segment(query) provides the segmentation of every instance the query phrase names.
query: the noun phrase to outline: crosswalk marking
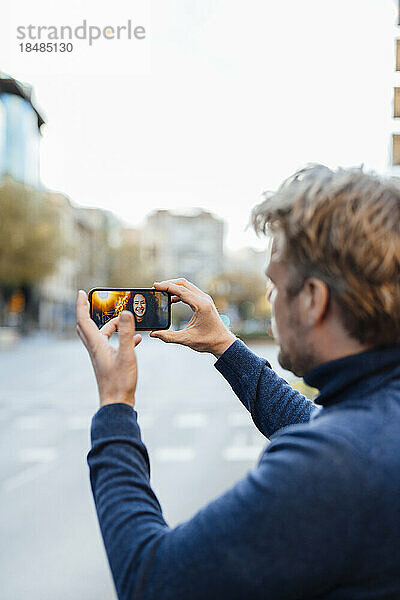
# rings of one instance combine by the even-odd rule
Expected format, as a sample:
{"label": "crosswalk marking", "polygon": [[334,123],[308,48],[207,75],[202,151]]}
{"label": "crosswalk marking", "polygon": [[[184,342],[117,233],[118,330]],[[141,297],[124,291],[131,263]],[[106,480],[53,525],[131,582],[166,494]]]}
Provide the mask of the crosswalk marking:
{"label": "crosswalk marking", "polygon": [[15,421],[15,427],[20,430],[25,431],[34,430],[38,430],[49,426],[49,425],[52,420],[54,421],[54,417],[39,415],[34,415],[32,416],[22,416],[18,417]]}
{"label": "crosswalk marking", "polygon": [[224,459],[227,461],[254,461],[258,458],[261,453],[262,449],[262,445],[244,445],[242,446],[231,446],[224,449],[222,454]]}
{"label": "crosswalk marking", "polygon": [[32,447],[30,448],[24,448],[19,451],[18,455],[19,459],[23,462],[29,462],[48,463],[53,461],[57,458],[58,454],[56,448],[52,447]]}
{"label": "crosswalk marking", "polygon": [[52,467],[51,463],[38,463],[9,478],[3,482],[2,487],[3,492],[10,492],[14,490],[35,479],[46,472]]}
{"label": "crosswalk marking", "polygon": [[154,455],[155,459],[164,462],[189,462],[195,459],[195,453],[193,448],[189,447],[161,447],[154,450]]}
{"label": "crosswalk marking", "polygon": [[66,421],[66,425],[69,430],[89,430],[92,416],[88,415],[75,415],[70,417]]}
{"label": "crosswalk marking", "polygon": [[207,415],[203,413],[181,413],[176,415],[173,421],[173,425],[178,428],[201,428],[206,426],[208,422]]}

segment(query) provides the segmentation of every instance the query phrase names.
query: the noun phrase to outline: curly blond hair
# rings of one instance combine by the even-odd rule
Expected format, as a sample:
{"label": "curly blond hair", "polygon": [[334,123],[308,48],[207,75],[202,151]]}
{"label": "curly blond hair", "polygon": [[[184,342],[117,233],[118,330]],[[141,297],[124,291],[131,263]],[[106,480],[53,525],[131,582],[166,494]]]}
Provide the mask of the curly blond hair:
{"label": "curly blond hair", "polygon": [[339,308],[344,327],[350,335],[363,344],[378,346],[400,343],[400,185],[396,180],[364,172],[362,168],[340,169],[333,171],[322,165],[312,164],[300,170],[283,182],[277,192],[264,192],[264,201],[253,209],[252,222],[257,233],[271,233],[277,241],[282,257],[290,268],[290,281],[287,292],[292,296],[298,293],[308,277],[317,277],[326,283],[334,300]]}

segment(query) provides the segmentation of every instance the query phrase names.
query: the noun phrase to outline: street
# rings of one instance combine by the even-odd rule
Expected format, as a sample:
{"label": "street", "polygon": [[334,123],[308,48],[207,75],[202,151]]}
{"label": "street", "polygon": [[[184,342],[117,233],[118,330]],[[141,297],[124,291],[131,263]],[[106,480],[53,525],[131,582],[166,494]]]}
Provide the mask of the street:
{"label": "street", "polygon": [[[1,599],[8,600],[111,600],[116,598],[99,530],[90,488],[86,458],[89,447],[89,430],[91,418],[98,406],[96,382],[86,350],[78,339],[58,339],[42,334],[22,340],[10,349],[0,351],[1,386],[0,391],[0,491]],[[214,357],[151,339],[146,335],[138,348],[139,374],[136,405],[143,438],[150,455],[152,484],[158,496],[167,522],[172,526],[191,517],[195,511],[228,488],[254,466],[266,440],[254,426],[250,417],[227,383],[213,366]],[[266,357],[281,375],[292,377],[279,368],[276,361],[277,347],[267,343],[255,347],[256,353]]]}

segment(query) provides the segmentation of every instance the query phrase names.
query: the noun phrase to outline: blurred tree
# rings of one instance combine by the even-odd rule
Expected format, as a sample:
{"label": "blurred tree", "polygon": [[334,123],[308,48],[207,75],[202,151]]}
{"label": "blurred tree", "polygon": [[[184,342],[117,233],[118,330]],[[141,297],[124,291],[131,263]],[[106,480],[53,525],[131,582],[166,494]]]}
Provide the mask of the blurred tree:
{"label": "blurred tree", "polygon": [[[22,329],[37,321],[39,306],[38,284],[55,272],[61,258],[70,250],[65,243],[61,225],[61,216],[59,208],[52,200],[48,192],[37,190],[16,182],[7,176],[0,184],[0,325],[20,325]],[[19,311],[15,311],[16,303],[15,299],[23,296],[24,302]]]}
{"label": "blurred tree", "polygon": [[35,284],[54,272],[58,261],[64,252],[64,248],[60,225],[60,218],[58,210],[49,199],[46,194],[32,189],[8,179],[0,186],[0,285],[8,288]]}
{"label": "blurred tree", "polygon": [[265,318],[268,314],[268,303],[266,299],[266,281],[262,276],[251,273],[248,274],[240,271],[234,271],[221,274],[210,281],[208,287],[209,294],[213,297],[218,309],[222,311],[226,309],[227,305],[233,305],[237,307],[240,315],[243,320],[254,318]]}

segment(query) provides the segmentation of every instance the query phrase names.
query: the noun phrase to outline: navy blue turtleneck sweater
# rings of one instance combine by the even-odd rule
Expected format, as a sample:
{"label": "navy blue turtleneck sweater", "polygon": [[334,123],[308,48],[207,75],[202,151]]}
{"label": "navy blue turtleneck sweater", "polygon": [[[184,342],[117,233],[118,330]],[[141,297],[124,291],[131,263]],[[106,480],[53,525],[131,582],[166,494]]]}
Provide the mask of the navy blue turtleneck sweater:
{"label": "navy blue turtleneck sweater", "polygon": [[149,458],[141,437],[135,409],[123,404],[103,406],[94,416],[91,429],[92,447],[88,456],[92,488],[101,529],[119,600],[268,599],[322,598],[329,599],[400,599],[400,346],[372,350],[324,364],[307,374],[304,381],[320,390],[316,405],[294,390],[272,370],[267,362],[250,352],[242,342],[236,341],[220,358],[215,365],[250,412],[256,425],[270,440],[256,466],[230,490],[201,510],[191,519],[172,529],[167,526],[149,480]]}

